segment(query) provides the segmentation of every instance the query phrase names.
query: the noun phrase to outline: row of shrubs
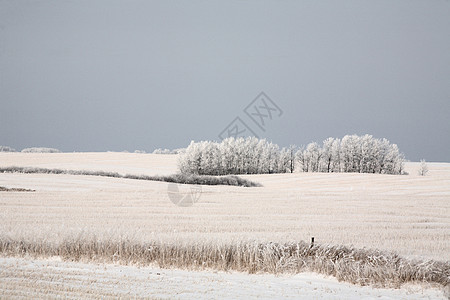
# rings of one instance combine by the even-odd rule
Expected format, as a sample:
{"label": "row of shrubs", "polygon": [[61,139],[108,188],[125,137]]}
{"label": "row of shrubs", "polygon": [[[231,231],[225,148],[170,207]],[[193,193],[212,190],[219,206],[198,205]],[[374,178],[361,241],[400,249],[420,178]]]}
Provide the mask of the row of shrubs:
{"label": "row of shrubs", "polygon": [[261,185],[252,181],[232,175],[226,176],[204,176],[193,174],[177,174],[161,176],[157,175],[153,176],[145,175],[137,175],[127,174],[123,175],[116,172],[97,171],[79,170],[47,169],[49,168],[22,167],[12,166],[10,167],[4,167],[0,168],[0,173],[13,173],[36,174],[36,173],[43,174],[58,174],[79,175],[98,176],[118,178],[141,180],[158,181],[185,184],[217,185],[224,185],[248,187],[257,187]]}

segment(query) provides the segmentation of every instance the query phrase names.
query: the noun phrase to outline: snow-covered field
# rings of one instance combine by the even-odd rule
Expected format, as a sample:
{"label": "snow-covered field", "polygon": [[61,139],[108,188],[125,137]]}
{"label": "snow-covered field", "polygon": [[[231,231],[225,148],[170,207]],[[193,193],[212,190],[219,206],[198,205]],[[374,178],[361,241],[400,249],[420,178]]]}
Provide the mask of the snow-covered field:
{"label": "snow-covered field", "polygon": [[[248,175],[244,177],[263,184],[263,187],[249,188],[226,186],[203,186],[199,200],[193,207],[178,207],[171,202],[168,195],[168,183],[88,176],[37,174],[0,174],[0,187],[33,189],[37,192],[0,192],[0,235],[32,240],[58,241],[83,234],[92,234],[103,239],[126,237],[140,241],[199,241],[207,243],[248,240],[265,241],[308,241],[314,235],[316,243],[351,245],[360,248],[374,248],[396,252],[405,257],[450,261],[450,163],[429,163],[429,174],[425,177],[417,175],[418,163],[407,163],[406,168],[410,175],[296,173],[292,174]],[[315,275],[283,275],[200,272],[180,270],[159,270],[152,268],[74,263],[16,258],[2,258],[0,268],[2,293],[17,291],[21,296],[27,289],[29,275],[35,284],[50,293],[60,291],[60,296],[74,288],[74,292],[100,294],[111,295],[131,292],[154,297],[192,297],[204,295],[209,298],[226,297],[266,296],[270,298],[300,297],[373,298],[381,296],[405,299],[409,290],[419,287],[397,290],[378,290],[341,283]],[[0,153],[0,166],[27,166],[62,169],[115,171],[121,173],[159,175],[175,173],[177,156],[171,155],[120,153]],[[422,296],[436,298],[441,292],[426,290]],[[38,278],[55,278],[53,282]],[[180,185],[181,192],[190,190]],[[98,282],[88,287],[86,282]],[[54,276],[47,270],[56,270]],[[66,278],[68,285],[61,284]]]}
{"label": "snow-covered field", "polygon": [[147,267],[125,266],[109,264],[62,262],[57,258],[45,259],[0,258],[0,296],[7,298],[26,298],[30,299],[63,297],[68,299],[95,298],[136,298],[181,299],[303,299],[445,299],[444,291],[420,286],[406,286],[400,289],[388,289],[365,287],[339,282],[333,278],[311,273],[303,273],[294,275],[248,274],[233,272],[193,271]]}

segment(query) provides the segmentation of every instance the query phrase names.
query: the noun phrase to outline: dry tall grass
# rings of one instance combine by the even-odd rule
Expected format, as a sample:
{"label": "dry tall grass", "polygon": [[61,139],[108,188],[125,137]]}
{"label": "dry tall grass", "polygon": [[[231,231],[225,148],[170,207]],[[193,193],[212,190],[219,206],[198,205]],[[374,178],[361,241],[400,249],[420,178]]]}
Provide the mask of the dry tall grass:
{"label": "dry tall grass", "polygon": [[295,273],[305,271],[311,271],[334,276],[339,280],[361,285],[371,285],[387,287],[399,287],[405,283],[425,283],[438,284],[444,287],[448,287],[450,283],[450,262],[445,262],[430,260],[409,260],[392,253],[375,250],[367,250],[341,246],[313,245],[303,242],[281,244],[277,243],[242,242],[233,244],[213,243],[180,243],[174,242],[168,243],[154,242],[140,243],[131,239],[113,240],[102,240],[93,235],[80,235],[63,240],[61,243],[50,243],[43,240],[29,241],[0,236],[0,254],[11,256],[21,256],[28,255],[40,257],[60,256],[68,260],[75,260],[113,262],[144,265],[155,264],[164,268],[171,267],[195,269],[201,269],[232,270],[253,273],[261,272],[278,273]]}

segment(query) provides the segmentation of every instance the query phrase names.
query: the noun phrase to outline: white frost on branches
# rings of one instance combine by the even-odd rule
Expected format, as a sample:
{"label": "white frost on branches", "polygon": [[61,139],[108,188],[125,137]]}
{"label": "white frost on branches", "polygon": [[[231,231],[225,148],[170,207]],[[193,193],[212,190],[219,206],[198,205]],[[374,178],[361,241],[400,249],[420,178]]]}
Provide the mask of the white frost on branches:
{"label": "white frost on branches", "polygon": [[224,139],[221,143],[208,141],[196,142],[192,141],[184,154],[180,156],[179,163],[179,168],[182,173],[187,173],[203,175],[249,174],[278,173],[293,172],[295,163],[295,150],[294,146],[280,149],[278,145],[274,144],[263,139],[258,139],[254,137],[242,138],[231,138]]}
{"label": "white frost on branches", "polygon": [[300,167],[303,172],[346,172],[369,173],[394,174],[402,174],[404,171],[404,156],[399,150],[396,144],[391,144],[387,139],[377,139],[370,135],[359,136],[355,135],[347,135],[340,139],[329,138],[324,141],[322,147],[315,142],[308,144],[306,148],[301,148],[296,154]]}
{"label": "white frost on branches", "polygon": [[302,172],[348,172],[394,174],[402,174],[404,170],[404,156],[399,150],[396,144],[391,144],[387,139],[377,139],[369,135],[360,136],[354,135],[346,135],[342,139],[328,138],[321,145],[315,142],[299,149],[293,145],[287,148],[280,149],[278,145],[263,139],[258,139],[254,137],[240,138],[228,138],[219,143],[208,141],[196,142],[192,141],[185,153],[180,156],[179,163],[179,168],[182,173],[205,175],[250,174],[280,173],[293,172],[297,165]]}
{"label": "white frost on branches", "polygon": [[418,174],[421,176],[425,176],[428,172],[429,170],[425,160],[422,159],[420,162],[419,171],[418,169]]}

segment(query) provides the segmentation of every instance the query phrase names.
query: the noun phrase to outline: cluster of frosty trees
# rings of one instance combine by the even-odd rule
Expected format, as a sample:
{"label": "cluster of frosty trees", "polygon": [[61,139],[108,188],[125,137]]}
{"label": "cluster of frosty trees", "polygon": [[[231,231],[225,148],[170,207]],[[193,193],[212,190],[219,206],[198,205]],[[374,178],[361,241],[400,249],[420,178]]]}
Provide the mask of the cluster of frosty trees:
{"label": "cluster of frosty trees", "polygon": [[263,139],[258,139],[254,137],[246,138],[228,138],[219,143],[217,142],[205,141],[196,143],[192,142],[187,148],[185,153],[180,157],[179,166],[181,172],[203,175],[249,174],[277,173],[294,172],[295,156],[295,148],[292,147],[280,149],[278,145],[274,144]]}
{"label": "cluster of frosty trees", "polygon": [[396,144],[392,144],[386,139],[377,139],[370,135],[359,136],[355,135],[346,135],[341,139],[329,138],[323,141],[322,146],[314,142],[297,151],[296,157],[300,167],[303,172],[347,172],[370,173],[397,174],[402,174],[404,171],[404,156],[399,150]]}
{"label": "cluster of frosty trees", "polygon": [[180,157],[179,166],[181,172],[186,173],[204,175],[248,174],[280,173],[293,172],[296,167],[305,172],[349,172],[395,174],[403,174],[404,157],[395,144],[391,144],[387,139],[375,139],[370,135],[359,136],[355,135],[346,135],[342,139],[328,138],[321,145],[315,142],[299,149],[294,146],[283,148],[264,139],[258,139],[254,137],[242,138],[228,138],[219,143],[210,141],[192,142]]}

